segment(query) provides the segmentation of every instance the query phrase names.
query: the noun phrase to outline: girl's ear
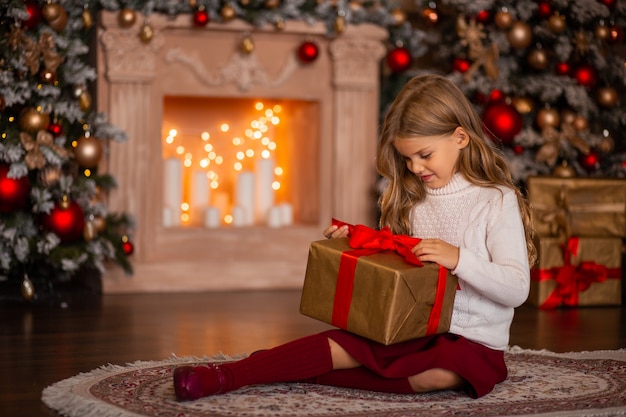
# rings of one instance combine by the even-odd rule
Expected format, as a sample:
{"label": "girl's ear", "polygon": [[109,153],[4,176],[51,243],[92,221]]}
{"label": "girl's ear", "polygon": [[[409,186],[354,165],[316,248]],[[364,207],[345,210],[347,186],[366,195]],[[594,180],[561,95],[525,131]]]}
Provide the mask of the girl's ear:
{"label": "girl's ear", "polygon": [[462,149],[468,146],[470,139],[469,135],[467,133],[463,128],[459,126],[455,130],[453,134],[455,140],[457,144],[459,149]]}

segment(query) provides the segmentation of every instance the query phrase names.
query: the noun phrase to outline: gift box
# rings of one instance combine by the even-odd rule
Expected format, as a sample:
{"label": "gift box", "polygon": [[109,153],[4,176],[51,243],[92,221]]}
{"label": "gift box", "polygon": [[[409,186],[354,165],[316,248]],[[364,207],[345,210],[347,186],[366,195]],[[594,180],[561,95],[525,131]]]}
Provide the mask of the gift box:
{"label": "gift box", "polygon": [[387,345],[449,330],[457,284],[457,279],[444,268],[434,263],[426,263],[419,267],[406,262],[405,258],[390,250],[377,251],[356,249],[350,246],[348,237],[311,242],[300,306],[301,313],[361,336]]}
{"label": "gift box", "polygon": [[621,270],[622,242],[621,238],[604,238],[570,237],[564,244],[562,239],[553,237],[540,237],[536,243],[538,251],[538,267],[531,269],[531,287],[528,302],[537,306],[542,309],[551,309],[561,306],[575,307],[580,306],[621,305]]}
{"label": "gift box", "polygon": [[595,237],[626,237],[626,180],[616,179],[584,178],[529,177],[527,181],[528,198],[531,204],[533,221],[537,232],[540,236],[556,236],[567,237],[572,236]]}

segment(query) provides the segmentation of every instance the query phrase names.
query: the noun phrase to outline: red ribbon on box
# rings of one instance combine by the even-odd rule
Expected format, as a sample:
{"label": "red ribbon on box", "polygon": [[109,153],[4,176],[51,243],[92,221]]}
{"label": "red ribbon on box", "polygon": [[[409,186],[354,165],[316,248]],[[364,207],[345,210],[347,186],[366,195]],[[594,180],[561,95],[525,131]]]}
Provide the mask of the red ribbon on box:
{"label": "red ribbon on box", "polygon": [[563,253],[563,266],[548,269],[532,270],[533,280],[541,281],[548,280],[555,280],[557,285],[554,290],[539,307],[541,309],[553,309],[561,305],[572,306],[578,306],[579,293],[585,291],[595,282],[604,282],[608,278],[620,278],[620,268],[609,268],[591,261],[583,261],[577,266],[571,265],[571,256],[578,256],[579,242],[579,237],[570,237],[562,247]]}
{"label": "red ribbon on box", "polygon": [[[389,250],[394,251],[403,257],[405,261],[418,267],[423,267],[422,263],[411,250],[422,239],[401,235],[394,235],[387,226],[378,231],[363,225],[352,225],[332,218],[332,224],[340,227],[344,225],[348,227],[349,244],[354,250],[343,252],[340,261],[331,323],[340,328],[347,329],[348,320],[354,285],[354,277],[358,260],[362,256],[367,256],[379,252]],[[428,321],[426,335],[436,334],[438,328],[445,294],[446,286],[447,269],[440,266],[435,301]]]}

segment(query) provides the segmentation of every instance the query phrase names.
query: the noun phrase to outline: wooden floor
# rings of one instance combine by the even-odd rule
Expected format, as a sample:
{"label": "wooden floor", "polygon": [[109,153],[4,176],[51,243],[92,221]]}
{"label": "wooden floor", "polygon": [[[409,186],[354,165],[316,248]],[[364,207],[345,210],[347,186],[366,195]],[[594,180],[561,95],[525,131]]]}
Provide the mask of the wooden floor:
{"label": "wooden floor", "polygon": [[[22,416],[31,417],[56,415],[40,402],[42,388],[57,381],[109,364],[123,364],[139,360],[163,360],[174,354],[179,356],[247,353],[329,328],[324,324],[298,314],[299,291],[261,291],[249,292],[144,295],[113,295],[69,299],[67,307],[55,302],[28,305],[14,302],[0,302],[0,417]],[[511,344],[532,349],[546,349],[558,352],[626,348],[626,309],[617,307],[571,309],[545,312],[524,305],[517,312],[512,329]]]}

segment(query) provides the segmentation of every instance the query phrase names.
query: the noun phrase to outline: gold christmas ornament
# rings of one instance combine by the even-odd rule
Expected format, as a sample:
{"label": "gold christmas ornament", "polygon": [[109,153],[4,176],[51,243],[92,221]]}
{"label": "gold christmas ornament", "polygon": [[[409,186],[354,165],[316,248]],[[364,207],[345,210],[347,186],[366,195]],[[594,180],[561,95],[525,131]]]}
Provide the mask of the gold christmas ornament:
{"label": "gold christmas ornament", "polygon": [[600,23],[596,28],[594,32],[596,38],[602,41],[605,41],[609,39],[610,35],[610,28],[603,23]]}
{"label": "gold christmas ornament", "polygon": [[552,173],[555,176],[563,178],[572,178],[576,176],[576,173],[574,169],[565,161],[563,161],[563,163],[555,167]]}
{"label": "gold christmas ornament", "polygon": [[66,11],[64,7],[57,3],[46,3],[41,10],[43,17],[50,26],[58,33],[62,32],[65,28],[68,22],[68,16]]}
{"label": "gold christmas ornament", "polygon": [[81,110],[86,112],[87,111],[91,108],[92,103],[92,99],[91,95],[88,90],[84,89],[82,92],[78,97],[78,100],[79,106]]}
{"label": "gold christmas ornament", "polygon": [[87,8],[85,8],[82,13],[81,16],[82,21],[84,29],[88,30],[92,27],[94,22],[93,17],[90,10]]}
{"label": "gold christmas ornament", "polygon": [[21,286],[21,294],[25,301],[32,301],[35,296],[35,290],[34,286],[32,282],[29,278],[25,273]]}
{"label": "gold christmas ornament", "polygon": [[221,15],[224,21],[229,21],[236,17],[236,13],[233,7],[228,4],[225,4],[222,8],[220,12]]}
{"label": "gold christmas ornament", "polygon": [[276,17],[274,24],[275,28],[280,31],[284,30],[286,26],[286,22],[285,21],[282,17],[278,16],[279,17]]}
{"label": "gold christmas ornament", "polygon": [[576,130],[580,131],[584,131],[588,129],[588,120],[584,117],[580,115],[575,115],[573,122],[573,126]]}
{"label": "gold christmas ornament", "polygon": [[614,107],[618,102],[618,94],[616,90],[612,87],[604,87],[597,90],[596,99],[598,103],[603,107],[608,108]]}
{"label": "gold christmas ornament", "polygon": [[194,9],[198,7],[198,3],[197,0],[189,0],[189,4],[190,8]]}
{"label": "gold christmas ornament", "polygon": [[19,118],[19,126],[22,131],[33,134],[41,130],[46,130],[50,122],[50,117],[47,113],[43,112],[31,107],[28,107],[23,109],[20,113]]}
{"label": "gold christmas ornament", "polygon": [[407,17],[406,13],[402,10],[398,8],[394,8],[390,13],[390,14],[393,19],[394,23],[396,26],[400,26],[404,24],[406,22],[407,18]]}
{"label": "gold christmas ornament", "polygon": [[336,17],[334,24],[334,29],[337,34],[341,34],[345,32],[346,28],[346,24],[344,16],[340,15]]}
{"label": "gold christmas ornament", "polygon": [[264,6],[269,9],[273,9],[278,7],[280,4],[280,0],[267,0],[264,2]]}
{"label": "gold christmas ornament", "polygon": [[573,111],[569,110],[563,110],[561,113],[561,119],[562,123],[573,125],[576,115]]}
{"label": "gold christmas ornament", "polygon": [[95,226],[93,222],[93,221],[90,220],[86,222],[85,223],[83,230],[83,236],[86,242],[88,242],[92,240],[96,237],[97,234]]}
{"label": "gold christmas ornament", "polygon": [[542,70],[546,69],[549,63],[549,58],[547,52],[544,50],[539,48],[535,48],[528,54],[527,61],[531,67],[538,70]]}
{"label": "gold christmas ornament", "polygon": [[534,109],[534,104],[533,100],[527,97],[516,97],[512,99],[512,104],[515,108],[520,114],[526,114],[531,113]]}
{"label": "gold christmas ornament", "polygon": [[498,28],[502,29],[506,29],[510,28],[513,23],[513,18],[511,14],[507,11],[505,10],[499,10],[494,17],[494,22]]}
{"label": "gold christmas ornament", "polygon": [[91,169],[97,167],[103,152],[101,141],[94,137],[88,136],[90,137],[83,136],[76,141],[74,152],[74,156],[79,165],[84,168],[89,168]]}
{"label": "gold christmas ornament", "polygon": [[133,26],[136,20],[136,16],[135,11],[129,8],[124,8],[119,11],[118,16],[118,23],[121,27],[125,28],[129,28]]}
{"label": "gold christmas ornament", "polygon": [[611,136],[607,135],[603,137],[603,138],[598,146],[598,148],[602,153],[607,154],[613,151],[614,149],[614,140]]}
{"label": "gold christmas ornament", "polygon": [[142,26],[140,30],[139,37],[142,42],[147,43],[148,43],[153,39],[154,35],[154,30],[150,23],[146,21]]}
{"label": "gold christmas ornament", "polygon": [[548,29],[554,33],[558,34],[562,32],[566,29],[566,21],[565,17],[557,12],[555,12],[548,20]]}
{"label": "gold christmas ornament", "polygon": [[100,216],[95,216],[93,220],[93,222],[95,229],[97,233],[101,233],[105,231],[106,229],[106,219]]}
{"label": "gold christmas ornament", "polygon": [[526,23],[521,21],[517,21],[512,24],[510,29],[507,33],[507,39],[512,47],[516,49],[523,49],[527,47],[531,44],[533,38],[532,31],[531,27]]}
{"label": "gold christmas ornament", "polygon": [[241,51],[246,54],[250,54],[254,51],[255,47],[254,43],[252,39],[249,35],[244,36],[244,37],[240,46]]}
{"label": "gold christmas ornament", "polygon": [[57,81],[57,77],[55,72],[44,68],[40,71],[39,76],[41,82],[48,84],[53,84]]}
{"label": "gold christmas ornament", "polygon": [[68,197],[67,195],[63,195],[63,196],[60,203],[59,202],[59,207],[63,209],[63,210],[67,210],[70,206],[70,202]]}
{"label": "gold christmas ornament", "polygon": [[536,120],[538,127],[542,128],[551,127],[556,128],[560,125],[561,121],[559,112],[557,110],[550,108],[544,108],[539,111],[537,115]]}

